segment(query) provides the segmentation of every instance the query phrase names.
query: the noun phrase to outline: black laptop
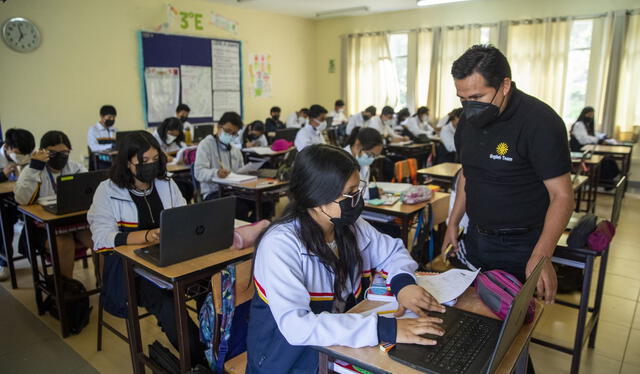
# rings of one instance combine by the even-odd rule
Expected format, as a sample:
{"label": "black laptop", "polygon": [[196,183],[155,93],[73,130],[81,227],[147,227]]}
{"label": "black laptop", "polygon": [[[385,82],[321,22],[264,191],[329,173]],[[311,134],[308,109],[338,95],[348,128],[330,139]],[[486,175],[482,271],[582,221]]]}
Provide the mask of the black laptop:
{"label": "black laptop", "polygon": [[192,139],[193,143],[197,143],[203,140],[206,136],[211,135],[213,134],[214,130],[214,124],[208,123],[204,123],[206,124],[202,124],[194,125],[193,135]]}
{"label": "black laptop", "polygon": [[275,136],[273,140],[283,139],[288,141],[291,142],[295,141],[295,138],[300,128],[285,128],[283,129],[277,129],[275,132]]}
{"label": "black laptop", "polygon": [[115,150],[119,150],[123,142],[128,136],[132,134],[141,132],[146,130],[133,130],[131,131],[120,131],[116,132],[115,145]]}
{"label": "black laptop", "polygon": [[57,187],[56,198],[49,203],[43,203],[43,208],[49,212],[57,215],[61,215],[86,210],[91,206],[94,194],[96,189],[101,182],[108,178],[108,170],[100,170],[90,172],[58,176],[56,183]]}
{"label": "black laptop", "polygon": [[542,259],[525,283],[512,304],[505,320],[501,321],[458,309],[447,307],[445,314],[429,312],[430,316],[442,317],[445,334],[441,337],[427,334],[425,337],[437,340],[437,346],[425,346],[409,344],[398,344],[389,351],[389,356],[393,359],[420,371],[433,374],[444,374],[463,373],[468,374],[493,373],[502,360],[524,322],[530,301],[534,294],[540,273],[546,259]]}
{"label": "black laptop", "polygon": [[179,207],[162,210],[160,217],[160,243],[142,248],[134,251],[137,255],[157,266],[164,267],[231,247],[233,240],[236,198],[230,195],[227,197]]}

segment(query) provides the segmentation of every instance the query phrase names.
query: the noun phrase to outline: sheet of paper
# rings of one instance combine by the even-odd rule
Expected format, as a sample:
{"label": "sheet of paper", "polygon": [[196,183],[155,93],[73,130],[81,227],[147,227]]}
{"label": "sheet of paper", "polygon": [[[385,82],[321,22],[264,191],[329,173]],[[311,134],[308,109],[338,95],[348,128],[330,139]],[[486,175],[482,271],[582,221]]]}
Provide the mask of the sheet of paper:
{"label": "sheet of paper", "polygon": [[232,42],[219,40],[212,40],[212,87],[214,91],[223,90],[240,91],[240,74],[241,70],[240,63],[240,44],[236,42]]}
{"label": "sheet of paper", "polygon": [[212,117],[212,76],[211,67],[183,65],[180,67],[181,77],[181,84],[182,102],[188,104],[191,110],[189,115],[192,117]]}
{"label": "sheet of paper", "polygon": [[440,303],[444,303],[453,300],[462,294],[472,283],[475,279],[480,269],[473,271],[458,269],[452,269],[443,273],[435,275],[426,275],[417,277],[417,284],[425,289]]}
{"label": "sheet of paper", "polygon": [[406,191],[412,187],[412,185],[407,183],[400,183],[380,182],[376,182],[376,186],[381,189],[386,193],[397,194],[401,194],[401,193]]}
{"label": "sheet of paper", "polygon": [[248,147],[250,148],[245,148],[241,151],[249,153],[254,153],[260,155],[270,155],[276,153],[269,147]]}
{"label": "sheet of paper", "polygon": [[166,118],[175,116],[175,109],[179,103],[180,85],[179,68],[151,67],[146,67],[144,72],[147,102],[147,109],[148,121],[154,123],[161,122]]}
{"label": "sheet of paper", "polygon": [[242,115],[241,100],[240,91],[213,91],[213,117],[215,122],[226,112],[232,111]]}
{"label": "sheet of paper", "polygon": [[265,164],[267,160],[263,160],[257,161],[247,163],[241,168],[236,172],[239,174],[247,174],[256,172]]}
{"label": "sheet of paper", "polygon": [[231,185],[244,183],[252,181],[257,179],[257,177],[256,176],[237,174],[232,172],[225,178],[213,178],[212,182],[216,183],[225,184]]}

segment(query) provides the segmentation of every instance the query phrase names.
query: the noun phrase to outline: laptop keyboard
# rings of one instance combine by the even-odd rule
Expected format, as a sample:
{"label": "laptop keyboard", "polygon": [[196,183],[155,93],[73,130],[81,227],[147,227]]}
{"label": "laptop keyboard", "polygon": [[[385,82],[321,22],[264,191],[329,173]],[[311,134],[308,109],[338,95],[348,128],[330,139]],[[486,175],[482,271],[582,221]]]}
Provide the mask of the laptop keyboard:
{"label": "laptop keyboard", "polygon": [[438,340],[438,345],[432,347],[425,358],[431,367],[438,367],[452,373],[465,373],[490,336],[491,326],[481,320],[466,315],[450,328],[445,337]]}

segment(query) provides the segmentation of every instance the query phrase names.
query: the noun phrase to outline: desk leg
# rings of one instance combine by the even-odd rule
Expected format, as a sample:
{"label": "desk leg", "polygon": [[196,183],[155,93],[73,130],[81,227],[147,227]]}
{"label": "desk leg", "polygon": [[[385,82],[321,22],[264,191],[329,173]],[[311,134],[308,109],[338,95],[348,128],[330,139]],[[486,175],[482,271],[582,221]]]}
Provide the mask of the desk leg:
{"label": "desk leg", "polygon": [[585,325],[588,312],[590,287],[592,277],[594,260],[594,256],[587,256],[585,261],[584,276],[577,321],[576,332],[573,348],[573,354],[570,373],[573,374],[578,374],[580,364],[583,345]]}
{"label": "desk leg", "polygon": [[43,315],[45,312],[43,303],[42,290],[39,285],[40,281],[38,266],[38,259],[34,247],[35,243],[32,243],[31,238],[31,233],[33,233],[35,229],[32,219],[26,215],[23,214],[23,218],[25,223],[24,227],[28,253],[27,253],[31,265],[37,310],[39,315]]}
{"label": "desk leg", "polygon": [[594,325],[590,334],[588,345],[589,348],[595,348],[595,343],[600,314],[600,311],[603,293],[606,270],[608,260],[608,256],[609,250],[606,250],[601,257],[600,265],[595,296],[594,303],[593,311],[593,315],[595,319]]}
{"label": "desk leg", "polygon": [[191,364],[191,355],[189,342],[188,313],[186,306],[186,286],[183,281],[177,281],[174,285],[173,291],[174,301],[174,306],[176,318],[176,325],[180,357],[180,370],[182,374],[190,370]]}
{"label": "desk leg", "polygon": [[139,357],[143,354],[137,304],[137,292],[134,272],[132,262],[123,256],[122,259],[125,269],[125,282],[127,290],[128,302],[128,308],[127,325],[130,351],[133,369],[134,374],[142,374],[145,372],[144,367]]}
{"label": "desk leg", "polygon": [[257,222],[262,219],[262,196],[263,194],[261,190],[256,190],[255,193],[255,222]]}
{"label": "desk leg", "polygon": [[405,215],[406,216],[402,216],[401,221],[401,236],[405,246],[406,247],[408,248],[409,230],[410,217]]}
{"label": "desk leg", "polygon": [[11,283],[12,289],[17,289],[17,281],[15,271],[13,256],[13,244],[7,240],[7,230],[13,230],[13,225],[9,225],[7,226],[5,220],[7,219],[4,207],[10,203],[3,199],[0,203],[0,229],[2,236],[2,242],[4,247],[5,253],[5,258],[10,274]]}
{"label": "desk leg", "polygon": [[513,370],[513,374],[527,374],[528,369],[529,355],[529,343],[527,343],[520,354]]}
{"label": "desk leg", "polygon": [[326,353],[322,352],[319,352],[319,374],[328,374],[329,372],[328,368],[329,364],[329,357]]}
{"label": "desk leg", "polygon": [[66,310],[66,303],[64,299],[64,291],[62,281],[62,277],[60,273],[60,268],[55,228],[48,223],[45,223],[50,252],[50,260],[52,265],[55,294],[56,295],[55,300],[61,325],[62,336],[65,338],[69,336],[69,328]]}

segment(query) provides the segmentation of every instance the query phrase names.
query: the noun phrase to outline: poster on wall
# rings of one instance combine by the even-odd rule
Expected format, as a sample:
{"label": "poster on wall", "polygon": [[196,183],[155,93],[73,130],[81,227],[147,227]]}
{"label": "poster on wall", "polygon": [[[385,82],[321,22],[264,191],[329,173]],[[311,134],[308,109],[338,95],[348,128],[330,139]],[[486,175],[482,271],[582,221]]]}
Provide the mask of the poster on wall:
{"label": "poster on wall", "polygon": [[145,67],[144,74],[146,91],[148,114],[148,122],[161,122],[166,118],[175,116],[175,109],[179,103],[180,87],[179,68],[151,67]]}
{"label": "poster on wall", "polygon": [[212,54],[213,90],[225,90],[240,91],[240,74],[241,70],[240,61],[240,44],[236,42],[232,42],[221,40],[212,40]]}
{"label": "poster on wall", "polygon": [[272,93],[272,83],[271,54],[250,54],[249,57],[248,69],[250,82],[250,88],[251,92],[254,97],[271,97]]}
{"label": "poster on wall", "polygon": [[190,116],[195,117],[212,117],[212,79],[211,77],[212,71],[211,67],[199,66],[181,65],[180,69],[181,77],[181,86],[182,102],[188,104],[191,110]]}
{"label": "poster on wall", "polygon": [[242,113],[241,102],[241,96],[239,91],[214,91],[213,94],[214,111],[213,116],[214,120],[217,120],[226,112],[232,111],[240,114]]}

